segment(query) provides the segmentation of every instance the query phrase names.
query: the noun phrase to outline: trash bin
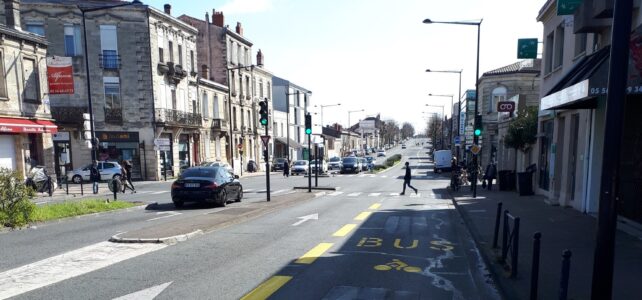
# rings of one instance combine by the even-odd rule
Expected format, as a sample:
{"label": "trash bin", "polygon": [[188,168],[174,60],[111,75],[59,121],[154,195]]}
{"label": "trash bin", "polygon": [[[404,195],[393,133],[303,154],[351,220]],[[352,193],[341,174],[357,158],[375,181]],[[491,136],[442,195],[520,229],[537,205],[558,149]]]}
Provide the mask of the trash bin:
{"label": "trash bin", "polygon": [[520,196],[533,195],[532,180],[533,174],[536,170],[536,166],[537,165],[533,164],[526,168],[526,172],[521,172],[517,173],[518,177],[518,181],[519,191]]}
{"label": "trash bin", "polygon": [[498,172],[498,178],[499,190],[502,191],[509,191],[514,189],[515,187],[515,175],[514,171],[510,170],[503,170]]}

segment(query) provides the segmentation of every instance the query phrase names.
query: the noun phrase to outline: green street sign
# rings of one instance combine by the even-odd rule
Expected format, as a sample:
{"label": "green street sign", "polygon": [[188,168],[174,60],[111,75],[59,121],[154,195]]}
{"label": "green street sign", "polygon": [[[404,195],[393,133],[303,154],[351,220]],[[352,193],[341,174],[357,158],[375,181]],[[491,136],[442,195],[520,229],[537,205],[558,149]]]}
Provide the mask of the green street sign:
{"label": "green street sign", "polygon": [[582,0],[558,0],[557,3],[557,15],[573,15],[576,9],[582,4]]}
{"label": "green street sign", "polygon": [[537,58],[538,40],[537,38],[526,38],[524,39],[518,39],[518,45],[517,58],[520,59],[533,59]]}

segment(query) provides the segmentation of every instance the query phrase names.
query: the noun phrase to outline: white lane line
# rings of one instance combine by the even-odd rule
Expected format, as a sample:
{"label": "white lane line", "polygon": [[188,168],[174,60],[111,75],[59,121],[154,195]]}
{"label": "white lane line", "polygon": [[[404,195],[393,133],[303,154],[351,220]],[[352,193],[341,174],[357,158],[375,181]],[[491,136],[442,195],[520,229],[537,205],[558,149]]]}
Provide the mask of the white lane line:
{"label": "white lane line", "polygon": [[255,191],[255,189],[244,189],[244,192],[251,192]]}
{"label": "white lane line", "polygon": [[383,178],[387,178],[387,175],[382,175],[379,177]]}
{"label": "white lane line", "polygon": [[168,191],[156,191],[158,192],[153,192],[149,194],[156,195],[170,192]]}
{"label": "white lane line", "polygon": [[112,300],[152,300],[166,289],[172,282],[168,282],[163,284],[158,285],[136,292],[119,297]]}
{"label": "white lane line", "polygon": [[52,201],[44,201],[40,202],[35,202],[36,205],[45,204],[50,202]]}
{"label": "white lane line", "polygon": [[330,196],[337,196],[342,194],[344,193],[340,191],[336,191],[331,193],[327,194]]}
{"label": "white lane line", "polygon": [[156,215],[167,214],[164,216],[158,217],[146,220],[147,221],[151,221],[166,218],[175,216],[180,215],[183,213],[172,211],[166,211],[164,212],[157,212]]}
{"label": "white lane line", "polygon": [[0,273],[0,299],[12,297],[71,278],[79,276],[147,253],[165,248],[167,244],[143,243],[139,244],[135,243],[121,243],[101,242],[92,245],[55,256],[30,264]]}
{"label": "white lane line", "polygon": [[376,197],[381,195],[381,193],[371,193],[367,196],[374,197]]}
{"label": "white lane line", "polygon": [[360,192],[354,192],[356,193],[351,193],[346,196],[352,197],[355,197],[360,195],[362,193]]}
{"label": "white lane line", "polygon": [[397,196],[400,194],[398,193],[390,193],[389,196]]}
{"label": "white lane line", "polygon": [[287,191],[290,189],[280,189],[282,190],[278,190],[272,193],[275,194],[282,193]]}
{"label": "white lane line", "polygon": [[137,194],[147,194],[152,193],[152,191],[137,191]]}

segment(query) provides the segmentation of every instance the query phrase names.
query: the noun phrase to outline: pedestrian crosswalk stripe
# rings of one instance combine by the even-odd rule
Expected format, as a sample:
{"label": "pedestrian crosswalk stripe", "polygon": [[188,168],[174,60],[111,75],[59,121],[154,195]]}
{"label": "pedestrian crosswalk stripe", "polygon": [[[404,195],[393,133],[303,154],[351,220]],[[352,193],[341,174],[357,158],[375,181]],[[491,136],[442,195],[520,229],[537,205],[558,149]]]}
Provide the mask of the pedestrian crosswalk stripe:
{"label": "pedestrian crosswalk stripe", "polygon": [[390,193],[390,196],[400,195],[398,193]]}
{"label": "pedestrian crosswalk stripe", "polygon": [[354,197],[358,196],[362,193],[360,192],[354,192],[356,193],[351,193],[346,196]]}
{"label": "pedestrian crosswalk stripe", "polygon": [[416,193],[418,194],[411,194],[410,197],[420,197],[421,195],[421,193]]}
{"label": "pedestrian crosswalk stripe", "polygon": [[367,196],[376,197],[381,195],[381,193],[371,193]]}
{"label": "pedestrian crosswalk stripe", "polygon": [[366,174],[362,174],[358,176],[358,177],[362,178],[366,176]]}
{"label": "pedestrian crosswalk stripe", "polygon": [[387,178],[387,175],[382,175],[379,177],[383,178]]}
{"label": "pedestrian crosswalk stripe", "polygon": [[337,196],[342,194],[344,193],[340,191],[336,191],[327,195],[332,196]]}

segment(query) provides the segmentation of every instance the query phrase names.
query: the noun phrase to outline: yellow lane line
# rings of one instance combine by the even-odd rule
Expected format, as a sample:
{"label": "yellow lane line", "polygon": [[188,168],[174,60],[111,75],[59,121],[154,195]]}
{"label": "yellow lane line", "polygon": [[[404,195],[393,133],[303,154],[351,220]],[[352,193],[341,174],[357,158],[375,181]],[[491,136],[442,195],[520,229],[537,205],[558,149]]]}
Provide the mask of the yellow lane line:
{"label": "yellow lane line", "polygon": [[354,220],[361,221],[366,219],[370,216],[371,212],[362,212],[354,218]]}
{"label": "yellow lane line", "polygon": [[284,285],[290,280],[292,279],[292,276],[280,276],[276,275],[278,276],[273,276],[261,284],[249,293],[242,297],[241,300],[245,300],[266,299],[269,297],[280,288]]}
{"label": "yellow lane line", "polygon": [[381,204],[380,203],[376,203],[372,205],[368,208],[372,210],[377,210],[380,206],[381,208]]}
{"label": "yellow lane line", "polygon": [[295,261],[295,263],[304,264],[311,264],[326,251],[333,246],[333,243],[321,243],[312,249]]}
{"label": "yellow lane line", "polygon": [[345,236],[355,228],[356,228],[357,225],[355,224],[349,224],[345,225],[340,229],[333,234],[333,236],[337,237],[341,237]]}

